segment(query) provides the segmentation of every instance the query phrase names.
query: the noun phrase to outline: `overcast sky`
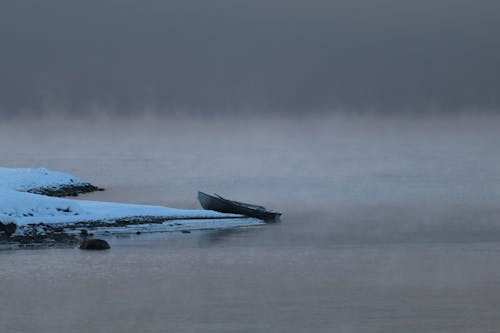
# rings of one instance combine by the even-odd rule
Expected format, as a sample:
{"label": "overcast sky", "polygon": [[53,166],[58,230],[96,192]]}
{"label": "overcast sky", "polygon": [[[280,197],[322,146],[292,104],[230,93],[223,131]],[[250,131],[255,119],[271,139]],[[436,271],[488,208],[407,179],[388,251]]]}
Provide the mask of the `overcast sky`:
{"label": "overcast sky", "polygon": [[281,109],[290,112],[346,109],[361,110],[408,110],[441,109],[449,111],[487,109],[500,109],[500,2],[496,0],[166,0],[1,0],[0,5],[0,110],[5,114],[29,109],[36,114],[56,106],[72,112],[83,112],[96,106],[122,112],[138,112],[145,107],[167,111],[172,109],[215,110]]}

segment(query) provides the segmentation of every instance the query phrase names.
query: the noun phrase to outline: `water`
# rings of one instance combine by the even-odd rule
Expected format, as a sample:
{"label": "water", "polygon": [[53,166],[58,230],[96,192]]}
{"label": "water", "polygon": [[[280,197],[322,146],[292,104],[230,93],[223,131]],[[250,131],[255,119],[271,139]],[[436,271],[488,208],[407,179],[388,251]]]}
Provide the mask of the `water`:
{"label": "water", "polygon": [[65,124],[56,131],[47,121],[4,124],[0,126],[2,166],[23,167],[43,166],[76,174],[108,190],[84,196],[89,199],[172,205],[181,208],[197,208],[196,190],[202,190],[262,204],[285,213],[280,224],[221,231],[143,235],[110,239],[111,251],[94,253],[71,249],[0,251],[0,332],[199,332],[497,332],[500,328],[498,291],[500,286],[500,157],[497,151],[499,119],[382,119],[334,117],[329,119],[226,122],[191,120],[160,121],[150,120],[88,122],[81,120]]}

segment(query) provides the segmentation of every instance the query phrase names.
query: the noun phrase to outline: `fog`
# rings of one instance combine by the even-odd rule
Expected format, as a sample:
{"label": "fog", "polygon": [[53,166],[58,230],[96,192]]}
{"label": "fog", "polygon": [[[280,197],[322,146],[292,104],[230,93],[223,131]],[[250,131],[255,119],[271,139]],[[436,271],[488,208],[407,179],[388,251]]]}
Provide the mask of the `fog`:
{"label": "fog", "polygon": [[165,114],[277,114],[282,115],[337,112],[452,113],[496,112],[499,106],[500,76],[499,57],[500,7],[497,0],[400,0],[348,0],[337,1],[309,0],[239,1],[219,0],[121,1],[115,0],[65,1],[5,0],[0,3],[0,111],[2,115],[38,115],[55,112],[77,115],[106,112],[123,115],[151,112]]}
{"label": "fog", "polygon": [[140,329],[150,332],[235,331],[324,332],[386,332],[431,331],[498,332],[498,299],[494,296],[499,282],[500,196],[499,116],[487,115],[404,117],[377,115],[340,115],[297,118],[285,117],[214,119],[154,116],[64,119],[59,116],[10,120],[0,124],[0,154],[3,167],[45,167],[73,174],[107,190],[81,196],[85,199],[166,205],[182,208],[200,208],[195,198],[198,190],[213,192],[235,199],[260,204],[283,213],[281,222],[252,228],[198,232],[131,235],[129,239],[108,237],[112,249],[105,253],[91,253],[73,249],[54,249],[34,251],[0,251],[2,265],[0,297],[11,301],[0,303],[0,331],[50,332],[134,332]]}
{"label": "fog", "polygon": [[500,6],[497,0],[111,0],[1,0],[0,5],[0,167],[42,167],[67,172],[107,190],[79,196],[83,199],[164,205],[179,208],[199,208],[195,194],[199,190],[262,205],[283,213],[281,222],[252,228],[132,235],[124,238],[103,235],[111,244],[111,251],[96,253],[61,248],[32,251],[0,251],[0,301],[0,326],[0,331],[46,332],[193,332],[312,332],[473,332],[500,331],[498,315],[500,214],[500,131],[500,65]]}
{"label": "fog", "polygon": [[3,167],[44,167],[72,173],[109,190],[95,195],[97,199],[160,204],[189,208],[198,207],[195,196],[197,190],[213,192],[243,200],[262,202],[274,208],[307,209],[329,209],[333,206],[370,207],[408,207],[412,209],[427,205],[441,206],[451,211],[460,206],[482,208],[496,206],[500,197],[499,175],[500,161],[497,152],[499,116],[478,116],[414,118],[386,116],[335,116],[301,119],[270,117],[264,119],[218,119],[146,117],[131,119],[103,118],[95,119],[53,118],[14,120],[0,124],[0,151]]}

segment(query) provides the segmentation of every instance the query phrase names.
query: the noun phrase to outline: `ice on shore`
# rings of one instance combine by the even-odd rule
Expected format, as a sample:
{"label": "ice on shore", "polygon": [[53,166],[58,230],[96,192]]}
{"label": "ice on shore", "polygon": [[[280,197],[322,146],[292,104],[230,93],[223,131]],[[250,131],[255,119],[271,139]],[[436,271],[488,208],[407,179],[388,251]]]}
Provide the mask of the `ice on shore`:
{"label": "ice on shore", "polygon": [[[86,184],[74,176],[59,172],[50,171],[46,169],[16,169],[0,168],[0,221],[8,223],[12,222],[19,226],[42,223],[48,224],[61,223],[90,222],[94,221],[105,222],[112,222],[117,220],[138,217],[155,217],[169,219],[193,219],[240,217],[237,215],[225,214],[207,210],[190,210],[176,209],[162,206],[140,205],[59,198],[30,193],[26,191],[43,188],[56,188],[69,185],[77,185]],[[253,225],[262,223],[254,219],[241,218],[239,225]],[[196,220],[201,224],[204,220]]]}

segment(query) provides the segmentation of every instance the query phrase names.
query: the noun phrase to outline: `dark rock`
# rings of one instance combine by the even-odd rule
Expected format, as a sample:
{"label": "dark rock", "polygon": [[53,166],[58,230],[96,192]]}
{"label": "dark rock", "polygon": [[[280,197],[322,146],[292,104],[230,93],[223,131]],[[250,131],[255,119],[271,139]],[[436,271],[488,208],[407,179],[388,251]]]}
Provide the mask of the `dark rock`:
{"label": "dark rock", "polygon": [[28,192],[32,193],[58,197],[72,196],[76,196],[80,194],[104,190],[88,183],[85,183],[77,185],[73,184],[65,185],[57,187],[53,187],[33,189],[29,190]]}
{"label": "dark rock", "polygon": [[136,234],[139,235],[141,234],[141,231],[136,231]]}
{"label": "dark rock", "polygon": [[86,229],[82,229],[80,232],[80,235],[83,236],[88,236],[88,231]]}
{"label": "dark rock", "polygon": [[52,232],[61,233],[59,232],[64,232],[64,228],[62,227],[56,226],[58,227],[52,227]]}
{"label": "dark rock", "polygon": [[189,230],[181,230],[181,234],[182,233],[188,234],[192,232]]}
{"label": "dark rock", "polygon": [[0,232],[4,232],[7,237],[10,237],[17,229],[17,225],[14,223],[9,223],[5,224],[1,222],[0,223]]}
{"label": "dark rock", "polygon": [[110,249],[109,243],[104,240],[100,239],[84,239],[80,244],[80,249],[93,250],[101,250]]}

